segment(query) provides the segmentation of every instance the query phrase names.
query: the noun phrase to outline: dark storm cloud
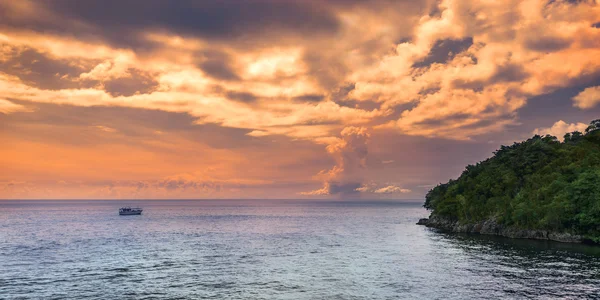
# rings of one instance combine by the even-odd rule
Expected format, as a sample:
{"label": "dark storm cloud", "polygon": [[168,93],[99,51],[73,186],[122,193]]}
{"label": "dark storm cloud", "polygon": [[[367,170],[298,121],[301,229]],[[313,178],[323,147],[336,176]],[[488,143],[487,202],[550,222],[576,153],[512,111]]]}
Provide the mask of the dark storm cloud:
{"label": "dark storm cloud", "polygon": [[434,87],[436,88],[430,88],[422,90],[418,93],[421,95],[427,95],[434,94],[440,91],[442,89],[438,87]]}
{"label": "dark storm cloud", "polygon": [[[4,53],[9,58],[0,62],[0,72],[15,76],[28,85],[34,87],[42,89],[51,90],[86,88],[91,88],[96,86],[100,86],[100,82],[96,80],[81,80],[79,76],[93,68],[99,61],[81,59],[77,60],[56,59],[45,54],[30,48],[20,49],[14,48]],[[158,82],[149,74],[130,67],[128,71],[129,76],[107,80],[103,84],[104,90],[113,96],[130,96],[138,93],[142,94],[151,92],[158,86]]]}
{"label": "dark storm cloud", "polygon": [[216,79],[227,80],[240,80],[239,76],[227,64],[222,61],[211,60],[207,60],[198,64],[198,67],[206,74]]}
{"label": "dark storm cloud", "polygon": [[256,102],[258,98],[257,96],[253,94],[248,92],[243,92],[229,91],[225,94],[228,99],[246,103],[251,103]]}
{"label": "dark storm cloud", "polygon": [[518,65],[514,64],[508,64],[503,66],[499,66],[494,74],[490,79],[489,82],[493,83],[506,82],[515,82],[522,81],[527,78],[528,78],[528,74],[525,70],[523,66]]}
{"label": "dark storm cloud", "polygon": [[452,88],[457,89],[468,89],[472,90],[476,92],[480,92],[484,89],[485,82],[481,80],[477,80],[465,79],[459,78],[461,79],[456,79],[452,80],[451,85]]}
{"label": "dark storm cloud", "polygon": [[525,46],[529,49],[540,52],[555,52],[567,48],[571,45],[572,41],[571,40],[558,37],[539,37],[541,38],[530,39],[525,42]]}
{"label": "dark storm cloud", "polygon": [[20,49],[13,48],[6,53],[8,59],[4,61],[0,61],[0,71],[10,75],[16,76],[28,84],[32,86],[44,89],[56,89],[75,88],[79,86],[78,82],[74,81],[79,75],[87,70],[82,66],[82,62],[54,59],[33,49]]}
{"label": "dark storm cloud", "polygon": [[440,40],[435,43],[431,49],[429,54],[426,58],[419,62],[417,62],[412,66],[415,68],[425,67],[429,66],[434,63],[444,63],[453,58],[457,54],[469,48],[473,43],[473,39],[470,37],[458,40],[447,39],[445,40]]}
{"label": "dark storm cloud", "polygon": [[197,66],[207,75],[220,80],[235,81],[240,80],[240,78],[231,66],[231,57],[227,54],[223,52],[215,50],[210,51],[204,51],[198,54],[198,61]]}
{"label": "dark storm cloud", "polygon": [[[360,101],[352,99],[347,99],[347,100],[335,102],[339,105],[345,107],[351,108],[360,109],[368,111],[372,111],[376,109],[381,109],[381,103],[375,101],[369,100],[360,100]],[[386,117],[382,117],[383,120]]]}
{"label": "dark storm cloud", "polygon": [[356,194],[360,193],[356,190],[361,187],[361,183],[358,182],[352,183],[327,182],[325,185],[326,190],[327,188],[328,195],[335,195],[339,194],[344,195]]}
{"label": "dark storm cloud", "polygon": [[330,94],[330,99],[338,105],[351,108],[356,108],[371,111],[375,109],[379,109],[381,105],[377,102],[372,100],[358,100],[350,98],[349,95],[355,88],[355,83],[347,83],[342,85]]}
{"label": "dark storm cloud", "polygon": [[363,99],[359,101],[350,97],[350,93],[356,88],[356,84],[352,83],[348,83],[340,85],[336,90],[330,93],[330,99],[338,105],[351,108],[356,108],[364,110],[370,111],[381,108],[381,103],[373,100],[367,100]]}
{"label": "dark storm cloud", "polygon": [[293,98],[292,100],[296,102],[303,102],[316,103],[321,101],[324,99],[324,95],[316,94],[307,94],[303,95],[294,97]]}
{"label": "dark storm cloud", "polygon": [[469,89],[475,92],[481,92],[486,85],[502,83],[519,82],[523,81],[531,76],[527,72],[523,66],[510,63],[509,64],[498,66],[494,72],[491,77],[486,80],[481,80],[477,79],[473,80],[462,78],[458,79],[454,79],[451,83],[451,87],[458,89]]}
{"label": "dark storm cloud", "polygon": [[[121,46],[129,47],[140,45],[138,33],[147,30],[165,31],[186,36],[194,36],[214,40],[227,40],[239,38],[247,38],[250,34],[255,39],[272,38],[273,34],[294,32],[300,35],[326,33],[335,33],[338,29],[338,20],[325,6],[307,1],[201,1],[184,0],[174,1],[150,0],[92,0],[88,1],[70,0],[36,2],[58,16],[60,20],[39,18],[28,20],[16,20],[7,15],[0,24],[23,27],[39,30],[66,32],[76,35],[80,38],[99,36]],[[0,18],[5,14],[0,13]]]}

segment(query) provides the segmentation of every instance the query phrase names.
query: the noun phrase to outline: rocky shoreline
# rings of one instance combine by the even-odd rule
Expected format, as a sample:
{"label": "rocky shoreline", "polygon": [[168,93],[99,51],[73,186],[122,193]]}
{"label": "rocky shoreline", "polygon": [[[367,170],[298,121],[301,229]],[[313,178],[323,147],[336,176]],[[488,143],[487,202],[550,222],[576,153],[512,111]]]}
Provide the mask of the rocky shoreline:
{"label": "rocky shoreline", "polygon": [[582,236],[568,233],[561,233],[542,230],[531,230],[512,227],[499,224],[494,220],[485,220],[487,221],[471,224],[460,224],[458,220],[451,219],[433,215],[428,218],[419,219],[418,225],[423,225],[427,227],[435,228],[444,231],[458,233],[470,233],[501,236],[511,238],[549,240],[567,243],[585,243],[590,242]]}

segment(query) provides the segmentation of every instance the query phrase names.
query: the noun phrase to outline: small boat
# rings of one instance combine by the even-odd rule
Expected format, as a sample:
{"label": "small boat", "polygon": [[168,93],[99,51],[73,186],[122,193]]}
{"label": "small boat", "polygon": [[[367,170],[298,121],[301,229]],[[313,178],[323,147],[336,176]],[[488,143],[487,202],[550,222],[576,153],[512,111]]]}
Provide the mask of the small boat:
{"label": "small boat", "polygon": [[142,208],[134,208],[128,207],[124,207],[119,209],[119,215],[141,215],[142,211],[143,211]]}

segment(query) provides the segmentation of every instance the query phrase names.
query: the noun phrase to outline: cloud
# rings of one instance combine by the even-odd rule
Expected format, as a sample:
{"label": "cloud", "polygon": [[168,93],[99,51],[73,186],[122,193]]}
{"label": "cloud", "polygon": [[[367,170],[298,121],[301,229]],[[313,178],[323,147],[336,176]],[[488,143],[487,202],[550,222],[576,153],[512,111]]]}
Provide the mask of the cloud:
{"label": "cloud", "polygon": [[[510,1],[481,2],[461,1],[440,1],[438,7],[439,15],[423,16],[413,30],[413,38],[397,44],[394,52],[382,57],[380,63],[355,71],[352,76],[355,87],[348,95],[354,99],[380,102],[383,108],[412,105],[400,113],[398,119],[380,127],[396,129],[405,134],[466,140],[478,135],[500,131],[509,126],[518,124],[516,116],[519,109],[525,105],[530,97],[548,93],[564,87],[591,82],[600,77],[600,48],[597,41],[600,37],[600,31],[590,26],[598,20],[600,7],[597,3],[556,1],[549,3],[538,1],[521,2],[517,5]],[[453,50],[445,49],[444,42]],[[516,21],[522,25],[515,28]]]}
{"label": "cloud", "polygon": [[[97,159],[100,168],[109,165],[124,173],[133,172],[124,161],[139,160],[136,170],[151,177],[122,175],[124,180],[143,181],[152,188],[168,174],[184,174],[218,161],[227,169],[221,179],[246,170],[244,180],[273,180],[289,173],[275,163],[295,164],[299,161],[312,161],[295,174],[302,183],[289,191],[306,190],[318,179],[321,188],[312,192],[322,195],[357,194],[374,175],[365,168],[369,150],[376,161],[373,167],[395,172],[407,167],[406,159],[400,157],[413,147],[378,156],[383,138],[373,145],[369,135],[428,143],[478,143],[485,135],[502,134],[493,140],[509,140],[523,120],[525,110],[544,103],[546,94],[585,86],[596,86],[600,75],[600,4],[592,1],[471,1],[463,0],[389,1],[385,0],[363,1],[198,1],[184,0],[175,2],[119,0],[14,1],[0,0],[0,70],[1,112],[13,144],[26,148],[55,145],[55,163],[40,161],[36,170],[18,164],[24,179],[85,171],[67,169],[75,163],[61,160],[68,145],[87,145],[111,154],[114,147],[122,147],[120,158],[113,158],[90,148],[88,157],[78,156],[78,165]],[[200,176],[194,179],[170,179],[157,188],[163,195],[180,192],[218,179]],[[598,104],[597,87],[590,87],[573,98],[574,105],[585,110]],[[119,184],[104,185],[106,194],[119,191]],[[22,162],[40,157],[39,153],[29,152]],[[372,194],[390,184],[369,187]],[[381,159],[396,160],[395,164],[378,163]],[[325,145],[328,154],[314,154]],[[420,173],[440,173],[417,167]],[[118,134],[97,134],[118,129]],[[39,143],[27,145],[25,137]],[[270,167],[255,162],[269,160]],[[420,182],[438,182],[430,177]],[[417,183],[401,180],[412,187]],[[36,113],[17,114],[34,109]],[[75,150],[69,156],[77,159]]]}
{"label": "cloud", "polygon": [[255,95],[251,93],[245,92],[240,92],[230,91],[226,93],[227,98],[233,100],[242,102],[247,103],[252,103],[257,101],[258,97]]}
{"label": "cloud", "polygon": [[357,188],[360,188],[363,178],[363,171],[366,167],[366,161],[368,153],[368,143],[370,135],[365,127],[346,127],[341,132],[341,137],[334,140],[326,147],[327,152],[335,159],[336,165],[331,169],[322,171],[317,175],[324,179],[323,188],[308,192],[302,192],[303,195],[321,195],[352,194],[357,192]]}
{"label": "cloud", "polygon": [[0,100],[0,113],[5,114],[9,114],[17,112],[31,112],[32,110],[22,105],[16,104],[7,100],[1,99]]}
{"label": "cloud", "polygon": [[83,3],[76,0],[38,3],[33,1],[27,1],[21,6],[6,0],[1,2],[3,12],[0,16],[1,24],[6,26],[27,27],[37,30],[45,30],[67,34],[75,34],[79,39],[101,38],[118,47],[152,47],[141,36],[144,31],[159,29],[178,35],[199,37],[216,42],[225,40],[244,39],[251,35],[256,40],[266,39],[293,34],[332,34],[338,31],[339,23],[335,15],[328,10],[314,5],[309,1],[253,1],[249,2],[227,1],[205,1],[201,2],[186,0],[168,3],[157,0],[148,0],[142,5],[136,0],[117,1],[113,0],[104,1],[94,0]]}
{"label": "cloud", "polygon": [[561,120],[555,122],[552,127],[546,128],[536,128],[533,132],[533,134],[544,135],[548,134],[556,137],[562,141],[564,136],[566,133],[574,132],[575,131],[584,132],[588,125],[584,123],[567,123]]}
{"label": "cloud", "polygon": [[314,94],[305,94],[307,95],[302,95],[294,97],[293,98],[294,101],[303,102],[318,102],[322,101],[325,97],[324,95]]}
{"label": "cloud", "polygon": [[543,5],[538,0],[519,3],[503,2],[434,1],[389,3],[384,1],[342,3],[338,1],[275,2],[269,1],[244,3],[179,1],[171,5],[152,0],[140,7],[133,1],[39,3],[31,1],[19,6],[8,0],[1,3],[6,12],[0,23],[6,28],[0,38],[11,49],[1,52],[8,74],[17,77],[21,85],[14,89],[20,100],[49,101],[78,105],[126,106],[188,113],[198,118],[198,123],[245,129],[266,135],[281,135],[314,140],[332,136],[347,125],[395,129],[403,134],[464,140],[518,124],[518,110],[526,105],[528,98],[573,85],[592,81],[600,76],[600,31],[591,25],[598,22],[599,5],[588,2],[569,3],[557,1]]}
{"label": "cloud", "polygon": [[231,65],[232,58],[228,54],[224,52],[214,51],[204,51],[199,54],[200,58],[199,57],[198,67],[206,74],[217,79],[228,81],[236,81],[241,79]]}
{"label": "cloud", "polygon": [[93,62],[82,60],[73,60],[57,58],[49,54],[27,46],[23,46],[4,44],[0,48],[0,66],[0,70],[7,74],[17,76],[23,81],[32,86],[47,89],[58,89],[79,87],[81,85],[76,80],[80,73],[84,72],[86,68],[93,66]]}
{"label": "cloud", "polygon": [[398,186],[394,185],[389,185],[382,187],[378,187],[378,185],[374,183],[370,183],[368,184],[364,184],[358,188],[356,188],[356,191],[364,193],[387,194],[391,194],[408,193],[412,192],[410,189],[402,188]]}
{"label": "cloud", "polygon": [[113,128],[107,126],[99,125],[92,126],[99,130],[104,132],[113,133],[117,132],[117,130]]}
{"label": "cloud", "polygon": [[104,82],[102,85],[105,91],[114,97],[123,96],[130,96],[138,94],[148,94],[154,91],[158,88],[158,82],[152,75],[130,67],[124,77],[111,79]]}
{"label": "cloud", "polygon": [[324,183],[323,188],[307,192],[301,192],[300,195],[313,196],[320,196],[337,195],[339,194],[344,195],[348,195],[355,194],[360,185],[361,184],[356,182],[342,183],[332,181],[328,181]]}
{"label": "cloud", "polygon": [[375,190],[374,193],[383,194],[402,193],[410,193],[411,191],[410,189],[406,189],[396,186],[388,186],[386,187],[385,187]]}
{"label": "cloud", "polygon": [[592,108],[597,105],[600,101],[600,86],[596,86],[592,87],[589,87],[585,89],[573,98],[574,106],[578,107],[582,109],[588,109]]}
{"label": "cloud", "polygon": [[[284,101],[271,103],[268,107],[250,107],[242,100],[248,100],[246,96],[251,94],[225,92],[227,94],[215,93],[213,88],[204,90],[206,94],[199,96],[196,92],[164,90],[167,88],[172,89],[174,85],[169,81],[182,81],[174,78],[162,78],[161,86],[155,91],[149,94],[136,94],[128,96],[114,96],[102,90],[92,88],[80,89],[44,90],[27,86],[17,77],[0,74],[0,87],[3,91],[5,96],[19,100],[76,105],[81,106],[114,106],[163,110],[171,112],[185,112],[197,117],[196,124],[218,124],[224,127],[239,128],[257,130],[273,135],[281,134],[298,138],[309,139],[330,136],[331,132],[347,124],[364,124],[377,117],[389,113],[375,109],[370,111],[340,106],[332,101],[326,101],[315,104],[311,103],[290,103],[286,97]],[[237,97],[236,101],[228,100],[227,95]],[[292,113],[282,114],[282,111]]]}
{"label": "cloud", "polygon": [[448,61],[453,59],[456,54],[460,53],[466,50],[473,44],[473,40],[471,37],[456,40],[450,39],[439,40],[434,43],[430,50],[429,54],[424,59],[413,64],[412,68],[429,67],[432,63],[444,64]]}

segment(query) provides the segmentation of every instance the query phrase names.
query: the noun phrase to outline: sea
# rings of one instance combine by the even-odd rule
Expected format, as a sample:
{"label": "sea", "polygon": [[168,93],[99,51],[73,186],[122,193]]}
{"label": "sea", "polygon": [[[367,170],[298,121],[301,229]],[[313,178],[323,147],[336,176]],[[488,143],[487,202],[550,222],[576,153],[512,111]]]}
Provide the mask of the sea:
{"label": "sea", "polygon": [[[0,200],[0,299],[575,299],[600,298],[600,247],[531,240],[517,240],[495,237],[444,233],[414,224],[428,213],[419,201],[374,201],[240,200],[52,200],[26,201]],[[118,216],[118,209],[123,206],[141,206],[144,210],[140,216]]]}

